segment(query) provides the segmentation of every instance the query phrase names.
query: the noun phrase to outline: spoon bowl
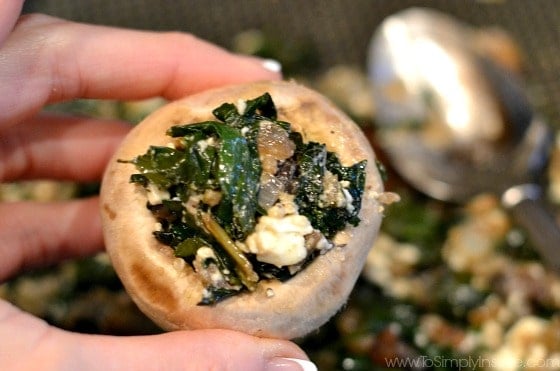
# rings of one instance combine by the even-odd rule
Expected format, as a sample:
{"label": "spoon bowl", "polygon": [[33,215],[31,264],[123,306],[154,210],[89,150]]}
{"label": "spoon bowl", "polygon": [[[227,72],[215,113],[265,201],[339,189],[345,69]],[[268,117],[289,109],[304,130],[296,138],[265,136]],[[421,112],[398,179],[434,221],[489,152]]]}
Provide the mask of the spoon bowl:
{"label": "spoon bowl", "polygon": [[547,126],[536,118],[529,103],[516,78],[476,52],[470,40],[471,28],[439,12],[418,8],[412,8],[387,18],[376,32],[370,46],[369,65],[377,111],[376,121],[382,145],[392,158],[394,166],[412,184],[434,198],[462,202],[479,193],[490,191],[503,192],[513,184],[529,182],[542,171],[545,164],[551,135]]}
{"label": "spoon bowl", "polygon": [[499,195],[520,222],[529,232],[536,247],[549,264],[560,271],[560,258],[555,249],[560,246],[560,230],[550,215],[537,204],[540,193],[538,180],[546,166],[553,135],[549,127],[534,112],[517,76],[497,64],[478,49],[474,41],[475,29],[439,12],[422,8],[411,8],[388,17],[375,32],[370,43],[368,66],[376,107],[377,134],[381,146],[388,154],[396,171],[413,186],[432,197],[443,201],[464,202],[478,194],[491,192]]}

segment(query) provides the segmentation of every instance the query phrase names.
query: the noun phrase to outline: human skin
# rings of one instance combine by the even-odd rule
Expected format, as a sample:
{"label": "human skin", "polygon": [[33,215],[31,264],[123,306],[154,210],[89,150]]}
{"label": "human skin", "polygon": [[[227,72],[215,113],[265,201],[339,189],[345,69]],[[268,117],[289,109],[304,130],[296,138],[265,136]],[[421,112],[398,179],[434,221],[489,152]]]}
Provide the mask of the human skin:
{"label": "human skin", "polygon": [[[0,181],[45,178],[83,182],[99,180],[111,155],[129,129],[129,125],[118,121],[54,115],[40,112],[44,105],[76,98],[137,99],[160,96],[171,100],[212,87],[248,81],[279,79],[281,74],[265,69],[261,60],[232,54],[191,35],[176,33],[152,33],[80,24],[42,15],[19,16],[23,0],[0,1],[0,177]],[[195,369],[235,370],[242,366],[246,370],[272,370],[303,369],[289,358],[307,360],[305,353],[292,342],[259,338],[232,331],[221,330],[179,331],[150,336],[120,337],[78,334],[55,328],[4,301],[0,301],[0,363],[5,370],[40,370]],[[88,256],[103,251],[103,245],[97,197],[58,203],[0,203],[0,283],[27,270],[56,263],[66,259]]]}

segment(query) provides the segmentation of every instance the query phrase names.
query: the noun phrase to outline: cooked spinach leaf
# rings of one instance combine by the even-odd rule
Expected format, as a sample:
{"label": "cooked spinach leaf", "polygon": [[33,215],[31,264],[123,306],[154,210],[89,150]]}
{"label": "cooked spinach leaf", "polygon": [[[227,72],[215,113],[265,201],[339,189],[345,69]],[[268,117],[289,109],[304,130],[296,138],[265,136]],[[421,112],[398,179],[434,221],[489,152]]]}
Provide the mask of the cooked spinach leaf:
{"label": "cooked spinach leaf", "polygon": [[268,92],[254,99],[245,101],[245,106],[243,112],[240,113],[235,105],[231,103],[225,103],[212,111],[215,117],[231,126],[239,128],[245,127],[249,124],[253,124],[258,121],[264,118],[275,121],[277,117],[277,111],[272,98]]}
{"label": "cooked spinach leaf", "polygon": [[[174,137],[179,137],[202,133],[208,136],[215,136],[219,141],[219,148],[213,151],[216,156],[214,166],[205,167],[198,164],[202,171],[218,183],[226,204],[231,208],[231,212],[226,213],[222,211],[220,215],[227,231],[236,239],[243,240],[254,228],[257,203],[257,195],[260,173],[260,162],[258,158],[258,153],[253,153],[252,147],[239,129],[228,126],[223,123],[212,121],[193,125],[175,126],[169,129],[168,134]],[[228,215],[231,219],[223,220],[223,215]],[[212,161],[202,161],[202,163],[209,163]],[[196,184],[202,186],[201,181]]]}
{"label": "cooked spinach leaf", "polygon": [[184,155],[175,149],[161,146],[151,146],[148,150],[146,154],[137,157],[132,161],[141,173],[132,175],[131,182],[137,183],[146,186],[151,183],[163,189],[167,188],[178,181],[177,171],[184,159]]}
{"label": "cooked spinach leaf", "polygon": [[206,293],[203,297],[199,304],[200,305],[212,305],[229,297],[234,296],[239,293],[239,290],[219,288],[212,286],[206,287]]}
{"label": "cooked spinach leaf", "polygon": [[346,189],[350,195],[352,200],[352,208],[347,208],[347,222],[355,226],[360,222],[357,216],[361,207],[363,192],[365,185],[365,168],[368,163],[364,160],[349,167],[342,166],[337,156],[333,153],[329,153],[327,156],[327,169],[338,176],[339,180],[348,182],[349,185]]}
{"label": "cooked spinach leaf", "polygon": [[200,247],[211,247],[206,240],[198,236],[194,236],[196,237],[191,237],[187,238],[176,245],[175,250],[175,256],[180,257],[187,259],[193,259],[197,251]]}
{"label": "cooked spinach leaf", "polygon": [[[300,213],[308,217],[313,227],[319,230],[328,238],[332,238],[339,231],[345,228],[347,223],[356,226],[359,222],[358,214],[360,209],[365,180],[365,170],[366,160],[348,167],[342,166],[336,154],[326,151],[324,145],[312,142],[306,143],[300,142],[298,150],[299,176],[299,183],[296,195],[296,202],[300,209]],[[337,176],[339,181],[346,181],[350,185],[345,189],[351,197],[351,207],[322,206],[320,198],[324,190],[323,180],[326,169]]]}

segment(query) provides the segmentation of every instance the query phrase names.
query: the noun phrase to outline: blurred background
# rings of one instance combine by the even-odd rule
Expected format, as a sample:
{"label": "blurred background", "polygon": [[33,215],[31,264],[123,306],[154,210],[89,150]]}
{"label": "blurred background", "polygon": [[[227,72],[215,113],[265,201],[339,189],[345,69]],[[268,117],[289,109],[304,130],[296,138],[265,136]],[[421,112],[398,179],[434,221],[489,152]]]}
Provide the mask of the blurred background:
{"label": "blurred background", "polygon": [[[534,252],[524,229],[517,225],[495,196],[483,193],[461,204],[436,201],[414,190],[394,171],[375,132],[376,107],[367,77],[367,48],[373,32],[386,17],[406,8],[422,6],[440,10],[476,27],[508,35],[507,45],[531,102],[553,128],[555,142],[545,174],[546,198],[555,212],[560,205],[560,141],[555,138],[560,116],[560,4],[554,0],[436,0],[432,1],[378,0],[306,0],[250,0],[132,1],[92,0],[85,2],[66,0],[28,0],[23,11],[45,13],[76,21],[147,30],[183,30],[237,52],[277,59],[283,66],[285,77],[293,78],[326,94],[364,129],[388,171],[387,190],[399,193],[401,201],[388,207],[379,238],[371,252],[362,275],[346,307],[325,326],[298,342],[322,370],[428,370],[485,369],[516,370],[521,364],[533,370],[560,369],[560,276],[546,268]],[[124,335],[152,333],[160,331],[138,311],[121,286],[104,253],[88,259],[63,263],[52,268],[28,273],[0,286],[0,296],[60,327],[82,332]],[[96,194],[98,184],[75,184],[41,181],[0,184],[0,202],[24,199],[50,201]],[[84,100],[59,104],[47,109],[106,117],[118,117],[135,123],[164,101],[154,99],[140,102],[121,102]],[[408,363],[389,364],[394,358]]]}
{"label": "blurred background", "polygon": [[[90,0],[85,4],[69,0],[28,0],[24,8],[28,12],[42,12],[78,21],[148,30],[180,30],[189,32],[230,49],[235,46],[235,35],[250,30],[260,30],[271,38],[268,53],[283,54],[284,67],[291,71],[292,64],[298,61],[302,54],[313,54],[315,58],[303,64],[316,74],[340,63],[364,67],[367,46],[373,31],[385,17],[408,7],[423,6],[442,10],[476,26],[498,25],[506,29],[521,46],[525,55],[531,58],[526,67],[531,85],[539,96],[553,97],[557,102],[560,97],[560,78],[556,72],[560,67],[558,55],[558,41],[560,34],[560,8],[554,0],[425,0],[354,0],[350,2],[341,0],[309,0],[304,2],[293,0],[242,0],[238,1],[202,0],[181,1],[165,0],[147,1],[137,0],[122,2],[107,0]],[[551,109],[551,113],[558,117],[558,108]]]}

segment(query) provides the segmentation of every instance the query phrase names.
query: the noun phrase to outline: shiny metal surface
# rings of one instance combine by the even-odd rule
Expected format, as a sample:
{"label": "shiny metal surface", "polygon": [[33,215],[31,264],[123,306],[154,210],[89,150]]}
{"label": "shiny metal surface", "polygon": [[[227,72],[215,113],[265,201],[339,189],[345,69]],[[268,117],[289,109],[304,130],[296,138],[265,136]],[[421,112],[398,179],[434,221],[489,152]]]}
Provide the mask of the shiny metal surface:
{"label": "shiny metal surface", "polygon": [[501,193],[511,186],[532,181],[545,165],[550,137],[548,127],[535,117],[521,86],[514,76],[497,65],[476,49],[473,28],[437,11],[423,8],[411,8],[388,17],[379,27],[370,43],[368,64],[377,108],[377,123],[381,144],[391,157],[395,168],[412,184],[432,197],[443,200],[463,201],[474,195],[489,191]]}

